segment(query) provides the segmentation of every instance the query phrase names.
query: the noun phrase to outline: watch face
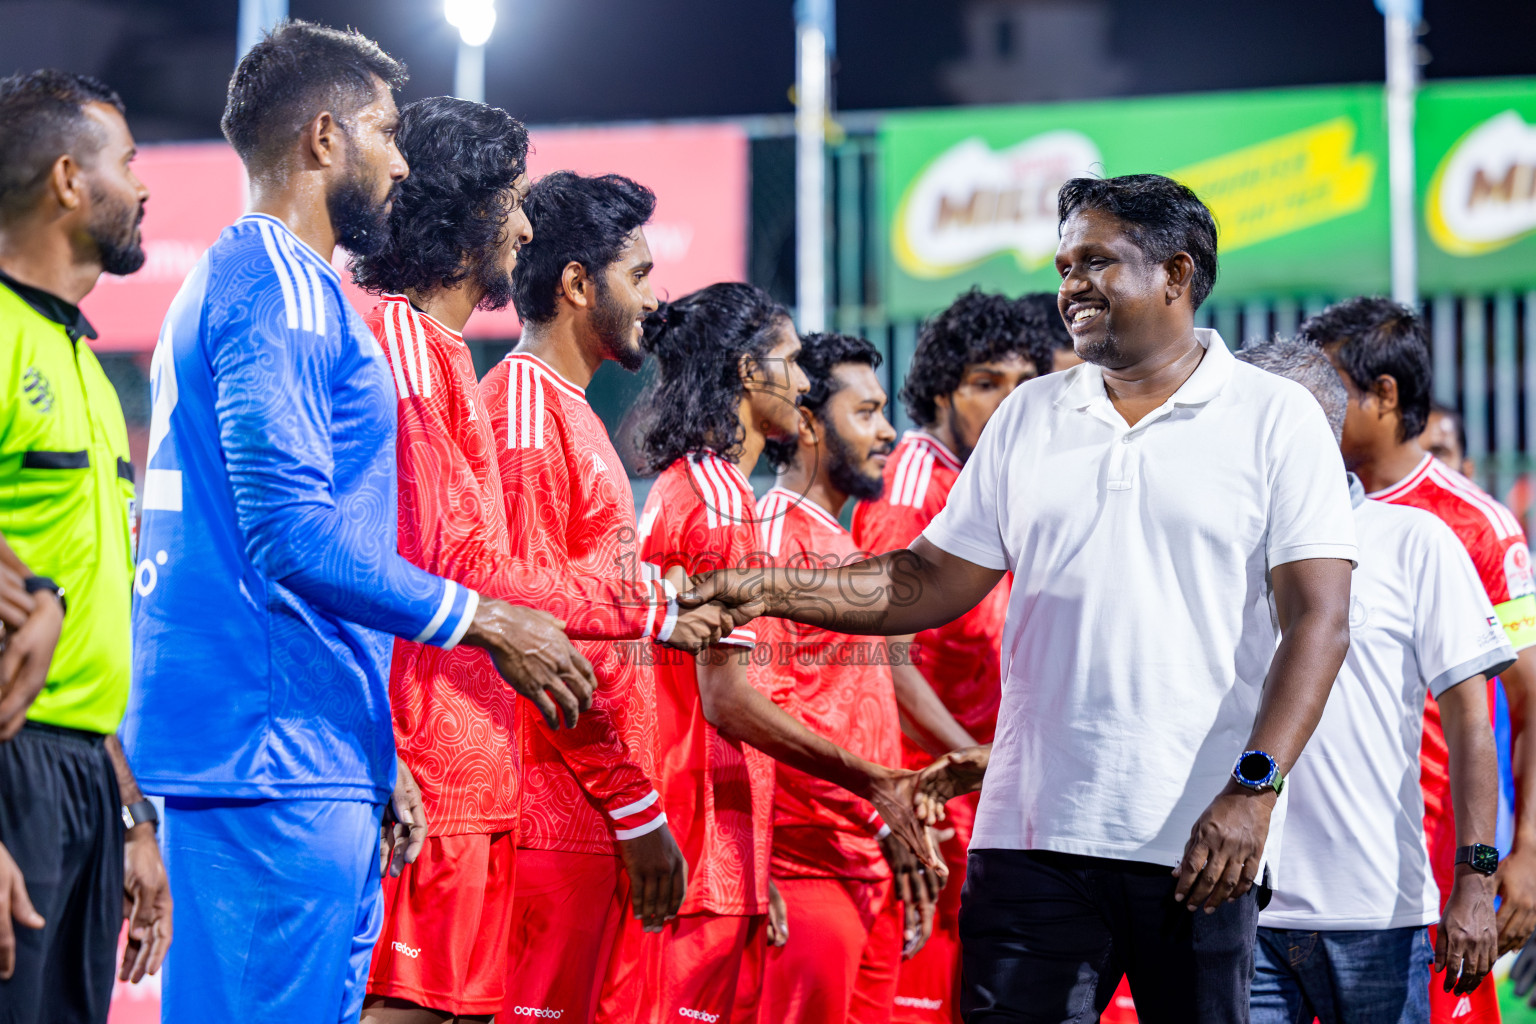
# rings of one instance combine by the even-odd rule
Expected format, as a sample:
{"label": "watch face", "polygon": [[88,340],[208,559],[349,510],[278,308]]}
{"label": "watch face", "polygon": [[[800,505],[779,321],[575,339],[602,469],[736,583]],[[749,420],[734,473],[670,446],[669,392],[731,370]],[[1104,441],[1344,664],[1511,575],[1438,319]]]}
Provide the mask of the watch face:
{"label": "watch face", "polygon": [[1473,848],[1471,863],[1472,868],[1481,873],[1491,875],[1497,870],[1499,861],[1498,851],[1495,847],[1481,844],[1477,844]]}
{"label": "watch face", "polygon": [[1273,771],[1273,764],[1266,756],[1257,752],[1246,754],[1238,763],[1238,772],[1242,780],[1252,785],[1259,785],[1268,780]]}

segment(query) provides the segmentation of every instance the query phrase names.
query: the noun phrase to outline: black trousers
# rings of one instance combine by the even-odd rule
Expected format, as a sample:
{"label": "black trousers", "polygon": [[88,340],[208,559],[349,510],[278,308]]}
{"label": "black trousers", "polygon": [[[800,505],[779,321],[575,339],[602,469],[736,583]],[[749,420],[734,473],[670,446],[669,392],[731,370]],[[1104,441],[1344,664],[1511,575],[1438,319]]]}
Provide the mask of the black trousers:
{"label": "black trousers", "polygon": [[1039,851],[971,850],[960,915],[962,951],[961,1012],[967,1024],[1002,1022],[1065,1024],[1098,1021],[1123,976],[1128,976],[1139,1019],[1146,1024],[1247,1024],[1258,909],[1254,892],[1211,913],[1191,913],[1173,899],[1175,882],[1170,867]]}
{"label": "black trousers", "polygon": [[0,839],[21,870],[31,902],[47,924],[39,931],[16,926],[16,971],[8,981],[0,981],[0,1024],[104,1024],[114,982],[116,949],[123,918],[124,832],[116,777],[100,735],[28,722],[16,737],[0,746]]}

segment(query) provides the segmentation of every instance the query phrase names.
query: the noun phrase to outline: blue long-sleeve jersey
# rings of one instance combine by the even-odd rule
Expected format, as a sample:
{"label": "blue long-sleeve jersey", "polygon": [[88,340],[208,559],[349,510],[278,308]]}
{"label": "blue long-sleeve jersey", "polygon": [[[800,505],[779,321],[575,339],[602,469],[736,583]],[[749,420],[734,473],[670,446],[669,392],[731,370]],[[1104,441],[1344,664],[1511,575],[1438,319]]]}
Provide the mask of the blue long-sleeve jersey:
{"label": "blue long-sleeve jersey", "polygon": [[395,402],[389,368],[372,334],[344,297],[336,271],[276,218],[249,214],[224,231],[191,272],[166,315],[152,364],[153,410],[135,581],[133,683],[122,735],[141,785],[147,792],[180,796],[382,800],[394,786],[394,749],[387,691],[391,635],[448,647],[461,638],[477,606],[474,592],[412,566],[397,554]]}

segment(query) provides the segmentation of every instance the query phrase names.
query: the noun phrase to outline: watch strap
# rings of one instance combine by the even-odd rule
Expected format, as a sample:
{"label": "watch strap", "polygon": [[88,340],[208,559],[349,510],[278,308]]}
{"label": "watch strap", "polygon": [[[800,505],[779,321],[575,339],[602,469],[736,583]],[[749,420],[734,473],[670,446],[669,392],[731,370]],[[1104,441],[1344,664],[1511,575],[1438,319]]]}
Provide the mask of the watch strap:
{"label": "watch strap", "polygon": [[1491,876],[1497,869],[1498,861],[1498,852],[1496,847],[1478,843],[1457,848],[1455,852],[1454,865],[1467,864],[1480,873]]}
{"label": "watch strap", "polygon": [[155,806],[151,801],[144,799],[122,807],[122,816],[125,828],[130,829],[140,824],[151,823],[158,832],[159,817]]}
{"label": "watch strap", "polygon": [[53,593],[60,603],[61,610],[67,613],[67,604],[64,589],[51,578],[39,575],[35,575],[26,578],[23,582],[25,591],[30,594],[46,591]]}

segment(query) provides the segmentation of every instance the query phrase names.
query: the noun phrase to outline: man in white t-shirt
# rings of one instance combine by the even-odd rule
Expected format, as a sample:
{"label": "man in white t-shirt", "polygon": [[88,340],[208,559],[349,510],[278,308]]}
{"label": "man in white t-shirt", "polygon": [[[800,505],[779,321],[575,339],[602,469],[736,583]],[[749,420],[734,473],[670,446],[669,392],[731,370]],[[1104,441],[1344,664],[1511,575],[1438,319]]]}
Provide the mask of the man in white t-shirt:
{"label": "man in white t-shirt", "polygon": [[[1428,1024],[1430,964],[1446,972],[1444,988],[1460,995],[1474,990],[1497,955],[1492,876],[1499,858],[1493,846],[1498,789],[1497,756],[1488,721],[1486,681],[1516,659],[1469,557],[1453,531],[1430,512],[1366,499],[1359,478],[1349,475],[1360,556],[1352,580],[1349,651],[1314,735],[1288,777],[1289,811],[1278,889],[1261,915],[1251,1007],[1253,1024],[1291,1024],[1298,1020]],[[1458,868],[1443,919],[1425,838],[1419,768],[1425,693],[1437,699],[1450,757],[1450,790],[1456,813]],[[1336,437],[1342,438],[1348,394],[1323,351],[1304,341],[1278,341],[1245,350],[1238,358],[1306,386],[1325,410]],[[1424,926],[1440,922],[1433,952]]]}
{"label": "man in white t-shirt", "polygon": [[747,615],[778,615],[843,631],[899,635],[938,626],[971,608],[1010,570],[1014,576],[1003,640],[1003,689],[996,737],[970,849],[961,916],[963,959],[962,1009],[968,1022],[1094,1020],[1127,974],[1142,1021],[1246,1021],[1258,908],[1255,887],[1280,833],[1282,781],[1315,727],[1345,653],[1354,530],[1341,457],[1325,419],[1304,388],[1235,361],[1215,332],[1194,328],[1194,313],[1216,279],[1216,231],[1208,210],[1188,188],[1158,175],[1070,180],[1060,191],[1059,308],[1085,364],[1021,384],[994,414],[951,492],[946,508],[909,547],[820,575],[748,568],[697,577],[685,607],[715,599]]}

